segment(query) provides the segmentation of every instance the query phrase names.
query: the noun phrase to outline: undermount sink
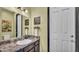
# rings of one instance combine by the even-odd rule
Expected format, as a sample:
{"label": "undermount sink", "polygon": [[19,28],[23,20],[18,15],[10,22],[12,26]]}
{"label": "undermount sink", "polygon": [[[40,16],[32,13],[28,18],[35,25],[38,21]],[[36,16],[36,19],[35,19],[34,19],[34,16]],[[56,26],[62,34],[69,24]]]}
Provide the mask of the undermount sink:
{"label": "undermount sink", "polygon": [[32,42],[32,40],[28,39],[23,39],[25,40],[17,41],[16,44],[19,45],[26,45]]}

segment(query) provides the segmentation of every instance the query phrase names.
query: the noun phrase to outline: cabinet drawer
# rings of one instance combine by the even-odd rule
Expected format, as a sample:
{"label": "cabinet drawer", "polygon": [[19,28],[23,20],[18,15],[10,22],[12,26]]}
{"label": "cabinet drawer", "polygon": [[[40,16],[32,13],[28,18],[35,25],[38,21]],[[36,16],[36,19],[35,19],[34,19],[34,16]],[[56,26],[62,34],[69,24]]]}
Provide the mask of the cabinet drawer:
{"label": "cabinet drawer", "polygon": [[39,41],[37,41],[36,40],[35,45],[38,45],[39,43]]}
{"label": "cabinet drawer", "polygon": [[29,51],[27,52],[34,52],[34,48]]}
{"label": "cabinet drawer", "polygon": [[34,48],[34,44],[29,45],[28,47],[24,48],[24,52],[27,52]]}
{"label": "cabinet drawer", "polygon": [[35,52],[39,52],[39,45],[36,45],[35,48]]}

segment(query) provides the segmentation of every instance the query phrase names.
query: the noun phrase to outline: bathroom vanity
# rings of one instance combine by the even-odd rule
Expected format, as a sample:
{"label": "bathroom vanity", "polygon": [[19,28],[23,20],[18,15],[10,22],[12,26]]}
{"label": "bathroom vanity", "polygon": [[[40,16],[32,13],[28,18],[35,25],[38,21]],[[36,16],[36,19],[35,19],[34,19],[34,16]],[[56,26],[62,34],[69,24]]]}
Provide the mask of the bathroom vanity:
{"label": "bathroom vanity", "polygon": [[37,39],[33,40],[32,41],[32,42],[28,44],[17,50],[15,51],[18,52],[39,52],[39,40]]}
{"label": "bathroom vanity", "polygon": [[4,41],[0,41],[0,51],[3,52],[39,52],[39,48],[40,50],[39,45],[40,41],[39,43],[39,38],[37,38],[33,37],[35,38],[22,39],[18,40],[20,39],[10,40],[5,41],[7,40]]}

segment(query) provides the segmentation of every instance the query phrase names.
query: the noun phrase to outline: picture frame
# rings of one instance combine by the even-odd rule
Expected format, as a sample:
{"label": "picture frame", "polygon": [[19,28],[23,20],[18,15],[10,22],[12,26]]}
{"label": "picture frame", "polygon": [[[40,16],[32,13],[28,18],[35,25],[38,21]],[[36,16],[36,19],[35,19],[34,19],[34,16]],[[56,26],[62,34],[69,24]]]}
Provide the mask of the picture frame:
{"label": "picture frame", "polygon": [[39,15],[38,17],[34,17],[34,25],[39,25],[40,23],[41,18],[40,20],[41,17]]}
{"label": "picture frame", "polygon": [[9,20],[2,20],[2,32],[11,32],[12,30],[12,22]]}
{"label": "picture frame", "polygon": [[25,22],[25,26],[29,25],[29,19],[26,19]]}

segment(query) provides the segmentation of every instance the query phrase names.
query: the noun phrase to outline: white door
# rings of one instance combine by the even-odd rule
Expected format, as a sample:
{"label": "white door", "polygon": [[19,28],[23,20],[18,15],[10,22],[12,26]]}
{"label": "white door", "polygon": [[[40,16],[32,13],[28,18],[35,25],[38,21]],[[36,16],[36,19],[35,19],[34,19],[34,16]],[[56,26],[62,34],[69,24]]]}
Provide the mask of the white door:
{"label": "white door", "polygon": [[50,46],[49,47],[51,48],[49,48],[51,52],[74,52],[75,50],[75,8],[71,7],[51,7],[49,8],[50,18],[50,22],[49,20],[50,25],[50,29],[49,34],[50,32]]}

